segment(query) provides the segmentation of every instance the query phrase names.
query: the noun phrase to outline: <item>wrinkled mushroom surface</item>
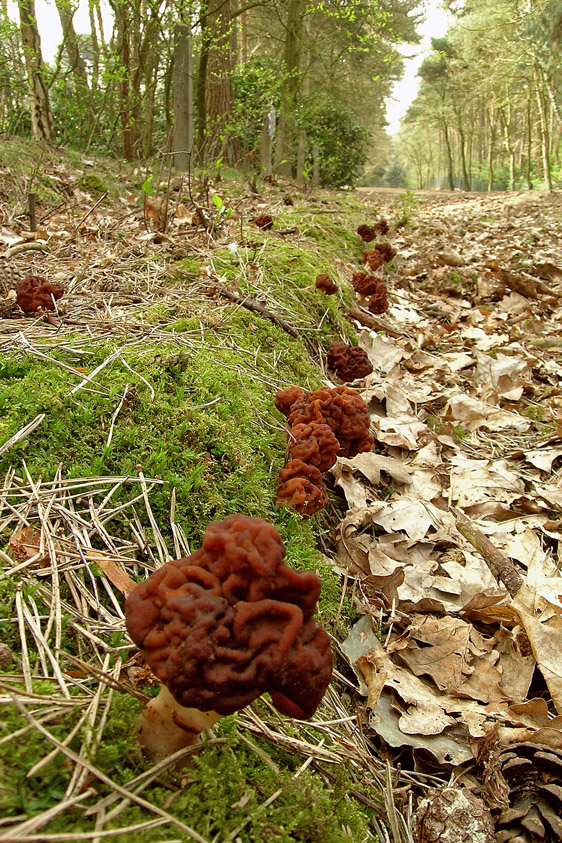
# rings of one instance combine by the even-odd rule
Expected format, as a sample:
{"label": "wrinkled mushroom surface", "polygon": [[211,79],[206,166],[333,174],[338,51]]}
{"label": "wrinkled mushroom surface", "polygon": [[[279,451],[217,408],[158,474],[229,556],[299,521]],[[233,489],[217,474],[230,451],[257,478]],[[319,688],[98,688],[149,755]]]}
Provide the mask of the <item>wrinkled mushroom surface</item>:
{"label": "wrinkled mushroom surface", "polygon": [[64,292],[64,288],[58,284],[53,284],[49,282],[44,278],[36,276],[30,276],[19,281],[17,285],[17,302],[20,308],[26,313],[37,312],[39,309],[55,311],[55,304],[53,300],[57,300],[61,298]]}
{"label": "wrinkled mushroom surface", "polygon": [[326,423],[333,431],[340,444],[339,456],[350,458],[371,448],[374,440],[369,433],[370,420],[365,402],[356,391],[343,385],[334,389],[325,387],[315,391],[305,393],[292,404],[288,418],[291,427],[300,424],[308,424],[314,421]]}
{"label": "wrinkled mushroom surface", "polygon": [[314,466],[306,463],[300,459],[291,459],[279,473],[279,486],[275,502],[280,506],[288,506],[294,509],[303,516],[309,517],[327,505],[328,499],[326,487],[321,478],[321,471]]}
{"label": "wrinkled mushroom surface", "polygon": [[314,466],[321,472],[326,471],[335,464],[340,445],[332,430],[327,424],[313,421],[309,424],[298,424],[291,428],[290,435],[290,451],[292,459],[299,459],[308,464]]}
{"label": "wrinkled mushroom surface", "polygon": [[363,272],[358,272],[353,274],[352,279],[352,286],[357,293],[362,296],[368,296],[375,292],[378,286],[382,281],[374,275],[368,275]]}
{"label": "wrinkled mushroom surface", "polygon": [[337,341],[331,344],[327,354],[327,364],[329,369],[333,370],[342,381],[351,381],[365,377],[373,371],[373,367],[366,352],[361,347],[352,347],[341,341]]}
{"label": "wrinkled mushroom surface", "polygon": [[315,285],[317,289],[323,292],[327,295],[331,295],[335,294],[338,290],[337,284],[326,274],[319,274],[316,278]]}
{"label": "wrinkled mushroom surface", "polygon": [[369,311],[375,314],[383,314],[388,308],[387,290],[385,285],[382,281],[369,299],[368,306]]}
{"label": "wrinkled mushroom surface", "polygon": [[189,557],[168,562],[130,592],[125,605],[127,630],[157,677],[163,682],[180,705],[227,715],[239,710],[268,690],[277,709],[290,716],[309,718],[318,707],[331,677],[332,661],[329,636],[312,617],[320,593],[321,583],[315,573],[293,571],[284,562],[285,550],[276,529],[261,519],[236,514],[208,525],[200,548]]}
{"label": "wrinkled mushroom surface", "polygon": [[294,385],[286,389],[277,391],[275,399],[275,408],[288,418],[292,407],[294,403],[305,395],[305,391],[301,388],[295,385]]}
{"label": "wrinkled mushroom surface", "polygon": [[273,226],[273,216],[266,214],[262,214],[252,219],[251,222],[255,225],[262,230],[270,230]]}

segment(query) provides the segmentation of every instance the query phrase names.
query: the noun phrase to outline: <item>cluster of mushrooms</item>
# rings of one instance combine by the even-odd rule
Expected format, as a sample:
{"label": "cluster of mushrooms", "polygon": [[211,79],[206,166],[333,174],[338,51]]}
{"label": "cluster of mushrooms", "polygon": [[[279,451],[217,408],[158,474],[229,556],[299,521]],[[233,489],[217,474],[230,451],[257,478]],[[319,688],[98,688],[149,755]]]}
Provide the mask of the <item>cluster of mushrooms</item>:
{"label": "cluster of mushrooms", "polygon": [[[285,550],[275,527],[260,519],[236,513],[206,527],[201,548],[189,556],[166,563],[129,592],[125,604],[126,625],[129,634],[162,685],[158,695],[144,708],[139,739],[153,761],[195,743],[199,734],[223,716],[234,713],[268,691],[274,706],[283,714],[303,720],[313,716],[330,682],[333,667],[329,635],[313,618],[322,585],[317,574],[291,570],[284,561]],[[350,458],[373,447],[367,408],[361,396],[345,384],[308,392],[295,385],[276,393],[275,406],[287,418],[289,461],[280,472],[276,503],[291,507],[306,518],[326,506],[329,497],[321,474],[333,466],[338,456]],[[337,341],[330,346],[326,364],[346,383],[368,375],[373,369],[364,350]],[[380,278],[361,272],[353,274],[353,287],[369,309],[387,307],[386,287]],[[41,306],[49,309],[62,294],[62,288],[46,290],[44,279],[28,279],[29,304],[42,296]],[[391,259],[395,251],[384,242],[363,254],[371,273]],[[388,224],[383,219],[373,226],[360,226],[358,232],[366,243],[388,232]],[[330,296],[338,287],[328,275],[319,275],[315,286]],[[273,220],[265,215],[252,220],[259,228],[270,229]]]}
{"label": "cluster of mushrooms", "polygon": [[287,418],[290,460],[279,473],[279,483],[276,501],[280,506],[290,506],[303,516],[310,516],[327,505],[328,499],[326,487],[320,475],[335,464],[337,456],[352,457],[371,448],[374,440],[369,431],[369,415],[364,401],[356,391],[343,385],[336,388],[325,387],[308,393],[296,386],[277,392],[275,406]]}

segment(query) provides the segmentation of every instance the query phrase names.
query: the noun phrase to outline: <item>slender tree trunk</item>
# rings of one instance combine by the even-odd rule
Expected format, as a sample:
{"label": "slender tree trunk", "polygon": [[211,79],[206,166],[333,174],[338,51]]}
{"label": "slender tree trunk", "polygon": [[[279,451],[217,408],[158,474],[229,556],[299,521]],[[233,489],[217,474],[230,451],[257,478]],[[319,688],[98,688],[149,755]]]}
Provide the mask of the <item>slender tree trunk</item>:
{"label": "slender tree trunk", "polygon": [[546,187],[548,192],[552,192],[552,186],[550,170],[549,145],[549,135],[545,105],[536,68],[534,70],[534,78],[536,90],[536,97],[540,120],[541,147],[542,151],[543,168]]}
{"label": "slender tree trunk", "polygon": [[531,174],[532,156],[532,130],[531,107],[531,97],[530,93],[527,99],[526,118],[527,148],[525,174],[527,186],[528,190],[532,190],[533,186]]}
{"label": "slender tree trunk", "polygon": [[452,150],[449,134],[448,127],[445,121],[443,121],[443,131],[447,156],[447,169],[449,189],[453,191],[455,187],[454,182],[454,170]]}
{"label": "slender tree trunk", "polygon": [[85,61],[80,52],[77,34],[74,28],[73,18],[75,11],[68,0],[55,0],[55,4],[57,9],[61,24],[63,36],[63,43],[72,75],[74,79],[76,93],[84,104],[84,98],[89,99],[89,85]]}
{"label": "slender tree trunk", "polygon": [[489,112],[489,125],[488,148],[488,185],[487,189],[489,193],[493,191],[494,170],[494,153],[495,137],[494,114],[494,109],[492,108]]}
{"label": "slender tree trunk", "polygon": [[41,42],[39,32],[37,27],[34,0],[18,0],[18,5],[21,24],[21,37],[26,66],[32,134],[35,140],[53,142],[53,132],[49,100],[41,49]]}
{"label": "slender tree trunk", "polygon": [[184,172],[188,169],[193,143],[193,79],[191,33],[191,27],[187,24],[175,24],[174,78],[174,118],[175,126],[173,138],[174,164],[177,170]]}
{"label": "slender tree trunk", "polygon": [[277,135],[275,158],[275,168],[278,173],[290,178],[293,173],[293,163],[295,158],[297,145],[296,106],[297,95],[300,83],[299,74],[305,6],[305,0],[289,0],[288,7],[284,51],[284,70],[285,76],[282,87],[280,117]]}
{"label": "slender tree trunk", "polygon": [[229,128],[228,124],[232,116],[233,106],[231,37],[230,33],[233,22],[232,17],[231,0],[210,0],[201,6],[200,17],[202,34],[197,87],[198,131],[198,148],[200,157],[204,159],[210,155],[219,155],[226,151],[232,159],[235,153],[233,138],[228,137]]}

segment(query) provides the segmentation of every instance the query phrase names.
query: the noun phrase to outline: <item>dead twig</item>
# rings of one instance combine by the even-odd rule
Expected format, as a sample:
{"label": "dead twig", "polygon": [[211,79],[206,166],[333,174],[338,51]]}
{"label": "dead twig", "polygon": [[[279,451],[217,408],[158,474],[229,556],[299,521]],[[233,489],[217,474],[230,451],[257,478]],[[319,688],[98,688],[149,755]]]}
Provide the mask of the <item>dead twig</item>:
{"label": "dead twig", "polygon": [[458,508],[451,505],[450,509],[455,517],[457,529],[483,557],[495,578],[503,583],[511,597],[515,596],[523,584],[523,578],[519,575],[510,559],[497,548]]}
{"label": "dead twig", "polygon": [[264,304],[251,297],[243,297],[234,292],[222,287],[218,289],[218,294],[241,306],[253,312],[256,312],[268,319],[295,338],[299,336],[297,329],[271,311],[266,308]]}

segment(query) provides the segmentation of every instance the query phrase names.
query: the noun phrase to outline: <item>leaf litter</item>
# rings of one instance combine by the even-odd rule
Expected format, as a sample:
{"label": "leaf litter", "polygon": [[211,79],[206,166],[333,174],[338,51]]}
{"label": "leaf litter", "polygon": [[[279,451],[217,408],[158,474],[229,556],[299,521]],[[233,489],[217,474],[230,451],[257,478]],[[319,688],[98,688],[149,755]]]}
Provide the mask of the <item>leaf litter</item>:
{"label": "leaf litter", "polygon": [[[338,646],[352,671],[339,677],[327,697],[328,719],[299,724],[299,738],[273,716],[264,718],[251,707],[238,716],[240,727],[286,747],[320,768],[347,760],[381,789],[392,837],[377,819],[380,840],[413,841],[413,819],[403,794],[454,775],[481,793],[484,774],[476,768],[494,740],[504,747],[527,741],[562,752],[562,596],[560,528],[562,524],[562,387],[559,374],[562,265],[559,197],[527,195],[477,197],[425,196],[410,227],[390,233],[398,255],[386,278],[391,301],[385,334],[362,330],[358,340],[375,368],[359,389],[369,407],[375,450],[349,460],[339,459],[331,474],[345,504],[343,516],[334,531],[332,561],[361,616]],[[101,840],[107,815],[113,819],[133,801],[155,815],[138,829],[166,824],[193,839],[204,840],[176,817],[139,796],[177,758],[167,759],[124,788],[111,781],[114,796],[96,801],[92,780],[105,781],[92,759],[102,738],[113,689],[135,687],[126,668],[129,645],[108,643],[122,626],[122,599],[141,565],[151,568],[190,549],[171,512],[169,548],[150,510],[150,492],[159,481],[145,476],[65,479],[61,472],[50,484],[29,476],[25,470],[6,476],[0,498],[0,532],[10,539],[10,554],[1,553],[6,569],[23,577],[31,571],[50,613],[41,617],[32,592],[23,590],[16,595],[15,610],[22,643],[21,670],[26,692],[15,692],[6,678],[0,702],[19,705],[25,729],[39,729],[74,768],[73,778],[58,806],[31,819],[11,820],[0,839],[47,840],[40,830],[53,817],[87,801]],[[2,349],[44,355],[68,339],[87,356],[94,344],[121,333],[126,344],[157,338],[162,328],[138,321],[139,306],[179,299],[186,294],[168,287],[165,266],[151,254],[185,247],[213,266],[213,244],[194,216],[177,208],[173,230],[139,232],[132,201],[126,200],[121,218],[97,207],[74,229],[62,213],[49,224],[58,225],[62,244],[45,259],[55,272],[73,276],[66,301],[68,317],[56,338],[41,318],[3,321]],[[516,569],[524,584],[514,596],[495,578],[480,545],[460,534],[456,506]],[[80,753],[74,753],[49,733],[41,707],[60,712],[71,704],[81,711],[80,723],[89,723]],[[53,683],[53,696],[39,699],[32,691],[28,647],[38,647],[44,676]],[[62,623],[71,623],[84,646],[80,658],[60,651]],[[194,302],[205,302],[207,281],[199,276],[190,287]],[[384,211],[390,197],[375,193],[365,199],[365,207]],[[127,501],[112,509],[111,500],[117,487],[131,490]],[[357,715],[350,716],[341,694],[356,694]],[[61,602],[59,578],[67,583],[73,603]],[[3,239],[13,249],[22,243],[9,229]],[[75,676],[60,667],[62,655],[76,666]],[[98,387],[92,373],[76,387]],[[513,220],[522,232],[519,244],[513,244]],[[123,517],[130,525],[129,539],[119,526]],[[75,325],[89,327],[82,341]],[[321,734],[330,735],[329,749],[322,746]],[[200,342],[194,331],[183,342]],[[17,252],[12,263],[25,264]]]}

